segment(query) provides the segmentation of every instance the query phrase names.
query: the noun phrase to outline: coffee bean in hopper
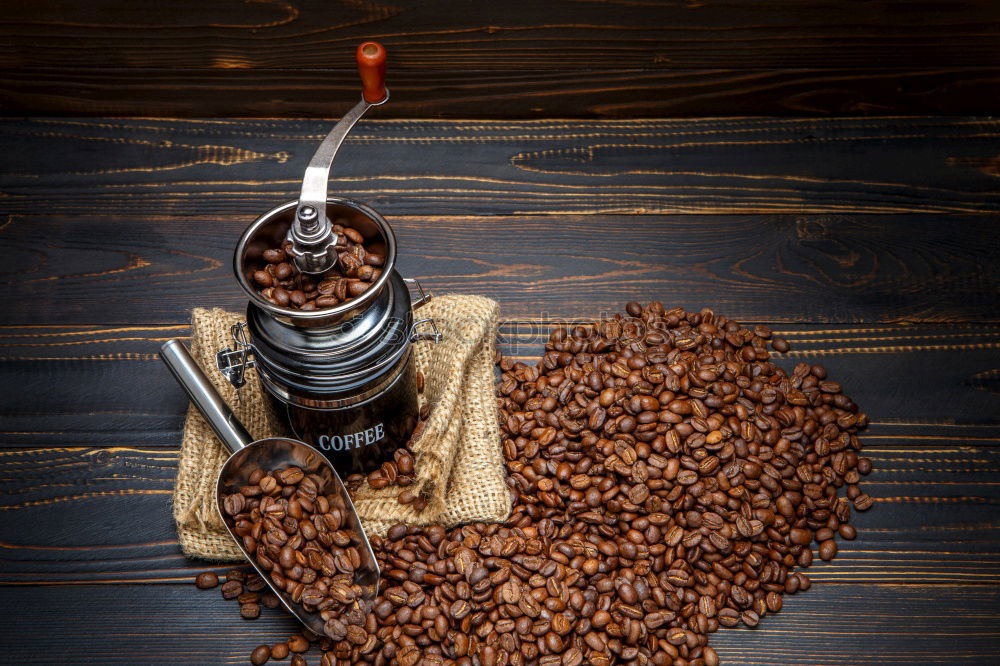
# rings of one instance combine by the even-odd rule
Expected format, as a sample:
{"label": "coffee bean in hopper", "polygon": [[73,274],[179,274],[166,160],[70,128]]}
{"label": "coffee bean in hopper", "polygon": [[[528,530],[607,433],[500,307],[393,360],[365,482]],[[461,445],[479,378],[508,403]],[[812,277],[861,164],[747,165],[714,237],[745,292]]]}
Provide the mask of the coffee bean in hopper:
{"label": "coffee bean in hopper", "polygon": [[247,279],[257,290],[260,296],[274,305],[307,311],[334,307],[363,295],[380,276],[385,262],[386,248],[381,240],[368,241],[355,229],[336,222],[332,228],[337,237],[335,248],[338,254],[337,266],[316,279],[300,274],[289,252],[290,241],[284,241],[281,245],[264,250],[256,266],[247,271]]}

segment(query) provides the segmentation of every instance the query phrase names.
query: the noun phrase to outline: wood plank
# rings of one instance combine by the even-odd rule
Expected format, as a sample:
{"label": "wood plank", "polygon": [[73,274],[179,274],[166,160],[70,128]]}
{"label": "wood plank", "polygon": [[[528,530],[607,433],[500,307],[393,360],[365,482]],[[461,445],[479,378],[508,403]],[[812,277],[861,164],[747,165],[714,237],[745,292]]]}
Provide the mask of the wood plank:
{"label": "wood plank", "polygon": [[[178,445],[187,400],[156,355],[160,344],[171,337],[187,338],[187,325],[84,327],[72,326],[0,327],[0,385],[20,387],[18,391],[0,392],[0,447],[75,445],[170,447]],[[777,362],[789,369],[800,360],[822,363],[874,420],[871,437],[884,423],[886,437],[926,437],[928,427],[945,426],[953,436],[965,431],[969,437],[992,436],[991,428],[1000,424],[1000,369],[997,365],[1000,325],[797,325],[778,323],[773,329],[792,343],[792,350]],[[536,362],[553,322],[507,322],[500,328],[499,343],[504,352],[530,363]]]}
{"label": "wood plank", "polygon": [[[0,458],[0,584],[155,582],[188,582],[201,565],[185,560],[179,553],[171,517],[170,502],[178,456],[177,451],[118,446],[112,447],[69,447],[4,450]],[[879,582],[1000,584],[1000,556],[995,547],[1000,535],[997,507],[1000,503],[1000,433],[987,440],[972,440],[941,434],[939,429],[925,428],[925,435],[933,439],[864,437],[866,455],[872,458],[876,470],[861,484],[877,501],[876,509],[853,517],[860,534],[855,542],[842,542],[840,555],[830,564],[818,562],[809,572],[817,580],[848,583]],[[66,529],[70,525],[88,524],[87,530]]]}
{"label": "wood plank", "polygon": [[171,3],[169,8],[120,0],[100,0],[84,9],[53,0],[5,6],[0,13],[0,112],[118,115],[329,115],[332,103],[358,94],[351,54],[356,43],[375,36],[389,46],[393,104],[384,111],[392,117],[560,117],[822,113],[988,113],[997,77],[1000,10],[987,0],[958,0],[943,7],[934,0],[880,0],[848,12],[826,0],[778,0],[765,10],[736,0],[708,3],[603,1],[538,3],[526,0],[474,7],[459,2],[329,3],[215,1]]}
{"label": "wood plank", "polygon": [[380,38],[390,51],[393,67],[402,75],[411,70],[577,70],[626,68],[807,67],[881,67],[999,65],[996,42],[1000,32],[1000,10],[989,0],[954,0],[944,5],[934,0],[879,0],[847,9],[828,0],[773,0],[764,12],[759,6],[733,0],[708,3],[594,2],[511,0],[501,4],[470,5],[460,0],[348,3],[260,2],[249,4],[232,0],[174,2],[169,5],[100,0],[84,5],[49,0],[5,5],[0,26],[0,66],[7,68],[44,67],[75,69],[125,67],[137,70],[189,68],[243,69],[352,67],[353,48],[363,39]]}
{"label": "wood plank", "polygon": [[[564,215],[558,216],[450,217],[392,216],[400,248],[399,271],[437,292],[477,293],[500,301],[505,318],[534,320],[618,311],[629,300],[658,298],[696,311],[707,305],[742,321],[883,322],[1000,321],[1000,243],[994,216],[922,215],[642,215]],[[11,261],[5,324],[38,325],[60,320],[84,325],[127,326],[186,321],[190,308],[201,305],[243,310],[246,301],[232,276],[232,250],[251,217],[230,215],[154,216],[111,214],[12,216],[0,229],[0,249]]]}
{"label": "wood plank", "polygon": [[[374,121],[361,124],[346,142],[334,171],[330,192],[368,202],[387,215],[670,214],[849,215],[867,213],[996,213],[1000,208],[995,140],[1000,132],[1000,120],[929,118],[759,120],[732,118],[711,120],[587,121]],[[0,121],[6,222],[41,213],[38,201],[45,201],[44,215],[98,216],[256,216],[296,194],[307,162],[331,123],[285,120],[199,121],[171,120],[31,119]]]}
{"label": "wood plank", "polygon": [[[898,114],[989,115],[995,112],[994,94],[1000,83],[1000,68],[984,67],[914,69],[910,66],[899,68],[694,69],[530,70],[394,70],[389,74],[393,102],[377,112],[382,118],[579,118],[684,117],[731,115],[894,115]],[[349,69],[120,69],[32,68],[0,70],[0,115],[144,116],[151,117],[258,117],[267,116],[328,117],[358,95],[357,73]]]}
{"label": "wood plank", "polygon": [[[201,591],[192,586],[147,586],[131,585],[23,588],[3,588],[0,594],[17,613],[10,613],[0,632],[0,639],[12,663],[27,664],[229,664],[244,666],[253,647],[286,639],[296,628],[293,619],[280,611],[266,611],[251,624],[239,617],[235,602],[221,600],[218,591]],[[998,656],[997,588],[984,586],[830,585],[819,583],[809,591],[787,598],[782,612],[767,616],[755,630],[722,629],[710,639],[725,664],[852,664],[865,663],[978,664],[994,662]],[[58,622],[59,640],[31,640],[24,637],[37,635],[38,627],[53,626],[53,616],[76,618],[71,622]],[[315,652],[310,655],[310,664],[319,661]]]}

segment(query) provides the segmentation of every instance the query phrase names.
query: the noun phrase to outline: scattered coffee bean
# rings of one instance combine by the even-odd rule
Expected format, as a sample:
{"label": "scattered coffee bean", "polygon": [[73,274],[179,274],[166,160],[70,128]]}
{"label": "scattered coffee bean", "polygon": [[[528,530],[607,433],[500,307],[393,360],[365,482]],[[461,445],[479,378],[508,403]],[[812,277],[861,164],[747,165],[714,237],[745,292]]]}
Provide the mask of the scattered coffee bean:
{"label": "scattered coffee bean", "polygon": [[257,603],[248,603],[240,605],[241,616],[245,619],[256,619],[260,616],[261,608]]}
{"label": "scattered coffee bean", "polygon": [[205,572],[198,575],[195,580],[196,586],[200,589],[210,589],[216,587],[219,583],[219,577],[213,572]]}
{"label": "scattered coffee bean", "polygon": [[854,508],[859,511],[866,511],[872,507],[874,500],[867,494],[863,493],[854,498]]}
{"label": "scattered coffee bean", "polygon": [[299,653],[306,652],[309,648],[309,642],[303,635],[294,635],[287,640],[287,645],[292,652]]}
{"label": "scattered coffee bean", "polygon": [[222,585],[221,592],[224,599],[234,599],[243,593],[243,585],[240,581],[228,581]]}
{"label": "scattered coffee bean", "polygon": [[265,645],[260,645],[252,651],[250,658],[251,663],[254,666],[262,666],[269,661],[271,654],[269,646]]}
{"label": "scattered coffee bean", "polygon": [[825,561],[829,561],[835,557],[838,551],[836,542],[831,538],[820,543],[818,552],[821,559]]}

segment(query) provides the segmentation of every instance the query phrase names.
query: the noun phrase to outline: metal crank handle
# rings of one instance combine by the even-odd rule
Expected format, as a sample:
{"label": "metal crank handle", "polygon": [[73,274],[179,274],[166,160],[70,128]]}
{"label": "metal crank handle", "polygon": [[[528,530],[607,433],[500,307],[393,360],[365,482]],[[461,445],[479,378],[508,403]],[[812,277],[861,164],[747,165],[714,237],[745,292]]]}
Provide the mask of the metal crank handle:
{"label": "metal crank handle", "polygon": [[366,42],[357,47],[356,58],[363,88],[362,98],[334,127],[316,150],[305,172],[295,219],[287,235],[292,242],[296,265],[304,273],[317,274],[326,272],[336,264],[337,258],[333,247],[336,240],[326,213],[329,174],[334,160],[346,136],[369,108],[383,104],[390,98],[385,83],[386,51],[378,42]]}
{"label": "metal crank handle", "polygon": [[234,453],[251,443],[253,439],[225,402],[184,345],[176,339],[171,339],[162,345],[160,353],[161,358],[171,371],[177,381],[187,393],[191,401],[199,411],[225,446]]}

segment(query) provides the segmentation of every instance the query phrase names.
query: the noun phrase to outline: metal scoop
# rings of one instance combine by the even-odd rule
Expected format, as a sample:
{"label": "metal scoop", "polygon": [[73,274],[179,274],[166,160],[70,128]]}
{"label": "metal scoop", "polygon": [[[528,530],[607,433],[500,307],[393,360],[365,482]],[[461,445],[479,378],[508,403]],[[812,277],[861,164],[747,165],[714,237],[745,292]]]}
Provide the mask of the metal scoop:
{"label": "metal scoop", "polygon": [[353,583],[362,587],[363,596],[357,603],[370,605],[377,593],[380,574],[379,566],[349,495],[338,474],[323,454],[308,444],[289,438],[268,438],[254,441],[215,389],[184,345],[175,338],[161,345],[161,357],[218,437],[232,453],[221,469],[216,488],[216,497],[223,523],[247,559],[285,606],[301,623],[318,635],[324,635],[324,622],[319,613],[310,612],[294,601],[288,593],[273,584],[268,573],[259,567],[252,554],[246,551],[242,539],[235,534],[221,510],[225,496],[239,491],[240,487],[249,484],[248,477],[257,468],[269,471],[295,465],[308,474],[317,474],[327,482],[323,492],[331,497],[331,509],[339,509],[346,521],[344,528],[350,531],[354,545],[361,556],[360,566],[355,569]]}

